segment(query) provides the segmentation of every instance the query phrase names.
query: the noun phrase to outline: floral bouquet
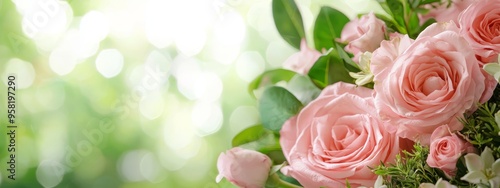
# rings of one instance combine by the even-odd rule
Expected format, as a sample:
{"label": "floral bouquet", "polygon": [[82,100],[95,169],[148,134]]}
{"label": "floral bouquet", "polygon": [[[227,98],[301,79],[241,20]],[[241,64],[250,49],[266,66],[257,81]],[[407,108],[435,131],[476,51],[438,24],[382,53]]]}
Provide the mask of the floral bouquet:
{"label": "floral bouquet", "polygon": [[[237,134],[232,141],[233,148],[219,156],[217,165],[219,172],[217,183],[224,178],[240,187],[485,187],[500,188],[500,89],[497,85],[500,78],[500,65],[498,61],[500,50],[500,0],[378,0],[384,12],[379,14],[369,13],[350,19],[338,10],[323,6],[315,20],[312,37],[307,39],[300,11],[293,0],[272,0],[273,17],[278,31],[285,41],[300,50],[283,63],[283,69],[270,70],[257,77],[249,86],[249,91],[258,101],[261,124],[250,127]],[[307,44],[315,44],[313,49]]]}

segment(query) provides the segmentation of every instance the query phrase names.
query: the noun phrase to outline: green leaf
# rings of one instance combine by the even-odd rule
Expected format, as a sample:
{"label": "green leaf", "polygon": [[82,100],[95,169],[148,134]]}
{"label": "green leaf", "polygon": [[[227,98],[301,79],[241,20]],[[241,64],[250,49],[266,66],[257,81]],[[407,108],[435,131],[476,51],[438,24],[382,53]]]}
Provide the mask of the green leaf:
{"label": "green leaf", "polygon": [[295,48],[300,49],[300,45],[301,39],[305,38],[305,32],[301,14],[294,0],[272,0],[272,6],[273,16],[276,28],[285,41]]}
{"label": "green leaf", "polygon": [[314,29],[314,36],[315,46],[318,51],[320,51],[323,49],[329,49],[333,47],[335,43],[335,39],[340,37],[344,25],[350,21],[348,17],[341,12],[333,8],[324,6],[321,9],[315,22]]}
{"label": "green leaf", "polygon": [[337,50],[337,52],[341,58],[344,62],[344,65],[346,69],[350,72],[358,72],[360,71],[359,67],[351,58],[344,49],[344,48],[337,43],[336,42],[335,47]]}
{"label": "green leaf", "polygon": [[[377,17],[385,21],[388,27],[389,27],[402,34],[407,34],[406,24],[404,19],[404,15],[405,11],[404,7],[400,0],[378,0],[378,1],[381,6],[391,17],[392,18],[388,18],[377,13]],[[405,1],[407,0],[402,0]]]}
{"label": "green leaf", "polygon": [[302,107],[302,103],[291,93],[287,90],[281,87],[273,86],[266,89],[263,94],[259,102],[259,110],[262,122],[262,125],[266,128],[276,132],[280,130],[286,120],[298,113]]}
{"label": "green leaf", "polygon": [[[401,2],[401,0],[387,0],[386,2],[392,13],[392,16],[398,25],[403,27],[404,31],[399,30],[404,34],[408,33],[405,27],[404,29],[404,27],[406,24],[404,19],[405,15],[405,11],[404,6]],[[398,28],[401,29],[401,28],[402,27]],[[403,0],[405,1],[407,0]]]}
{"label": "green leaf", "polygon": [[265,86],[269,86],[276,83],[281,81],[285,81],[287,82],[294,77],[297,73],[293,71],[284,69],[273,69],[275,70],[270,70],[263,73],[255,79],[249,84],[248,91],[254,98],[255,96],[253,91],[257,89]]}
{"label": "green leaf", "polygon": [[256,125],[249,127],[239,133],[233,138],[232,142],[232,146],[234,147],[249,143],[261,139],[269,134],[273,134],[272,132],[266,129],[261,125]]}
{"label": "green leaf", "polygon": [[420,28],[419,24],[420,20],[418,17],[418,15],[415,11],[412,15],[411,13],[409,24],[408,26],[409,28],[409,37],[414,39],[415,38],[417,37],[420,32]]}
{"label": "green leaf", "polygon": [[354,83],[354,78],[350,77],[348,72],[343,61],[339,56],[335,50],[330,49],[328,54],[322,56],[318,59],[310,70],[308,75],[318,87],[323,88],[334,83],[341,81],[349,83]]}

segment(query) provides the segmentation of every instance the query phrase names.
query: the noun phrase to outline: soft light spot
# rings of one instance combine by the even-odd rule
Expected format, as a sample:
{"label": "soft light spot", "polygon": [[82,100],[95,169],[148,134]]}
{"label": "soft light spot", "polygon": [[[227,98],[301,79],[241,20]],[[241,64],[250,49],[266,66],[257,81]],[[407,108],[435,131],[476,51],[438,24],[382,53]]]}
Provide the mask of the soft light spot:
{"label": "soft light spot", "polygon": [[251,52],[245,52],[241,54],[236,63],[236,71],[239,77],[243,79],[244,81],[249,82],[256,78],[259,75],[264,72],[265,68],[265,62],[263,58],[258,52],[254,51],[249,51]]}
{"label": "soft light spot", "polygon": [[170,114],[166,119],[164,123],[163,131],[164,141],[167,146],[173,150],[177,150],[185,147],[189,145],[195,138],[195,134],[192,125],[190,117],[191,115],[189,109],[179,109],[178,112]]}
{"label": "soft light spot", "polygon": [[178,91],[187,98],[193,100],[197,99],[199,97],[196,90],[201,90],[200,88],[196,88],[198,77],[202,72],[198,59],[190,58],[182,55],[178,55],[174,60],[173,74],[176,78]]}
{"label": "soft light spot", "polygon": [[19,12],[23,15],[22,24],[22,29],[25,35],[31,38],[38,39],[43,38],[49,36],[59,35],[63,33],[67,28],[71,22],[73,16],[73,12],[71,7],[66,1],[50,0],[27,1],[19,0],[14,1]]}
{"label": "soft light spot", "polygon": [[147,152],[142,158],[140,162],[140,171],[143,177],[144,177],[149,181],[153,183],[157,183],[165,179],[165,175],[162,170],[157,159],[157,157],[150,152]]}
{"label": "soft light spot", "polygon": [[52,71],[59,75],[65,75],[70,73],[75,67],[77,63],[77,58],[68,54],[72,53],[67,51],[69,51],[69,49],[58,48],[55,50],[51,52],[49,59],[49,65]]}
{"label": "soft light spot", "polygon": [[213,34],[213,40],[211,44],[211,53],[214,59],[215,60],[223,64],[231,64],[237,58],[246,35],[246,28],[245,23],[242,17],[238,12],[232,11],[228,11],[228,12],[220,16],[214,25]]}
{"label": "soft light spot", "polygon": [[174,31],[171,24],[175,19],[175,15],[172,15],[172,10],[171,1],[157,0],[152,0],[147,3],[146,7],[145,16],[145,33],[148,41],[153,45],[158,48],[164,48],[172,44],[174,35]]}
{"label": "soft light spot", "polygon": [[36,177],[38,182],[44,187],[55,187],[62,181],[64,174],[64,170],[63,165],[55,161],[49,160],[45,160],[41,162],[37,168],[36,173]]}
{"label": "soft light spot", "polygon": [[266,58],[267,62],[271,65],[269,68],[275,68],[282,67],[282,65],[289,56],[298,51],[299,50],[295,49],[283,40],[280,39],[272,42],[269,44],[266,50]]}
{"label": "soft light spot", "polygon": [[231,133],[235,135],[236,134],[246,128],[250,126],[258,124],[259,120],[259,113],[256,107],[252,106],[241,106],[237,108],[231,113],[229,120],[229,126],[231,130]]}
{"label": "soft light spot", "polygon": [[38,88],[37,88],[36,92],[35,97],[40,106],[44,108],[44,110],[55,110],[60,108],[64,103],[66,94],[63,85],[59,83],[52,83],[50,84],[44,85]]}
{"label": "soft light spot", "polygon": [[143,158],[148,152],[149,151],[141,150],[134,150],[128,152],[122,156],[118,162],[117,167],[119,169],[117,169],[119,173],[124,180],[132,182],[136,182],[145,180],[145,178],[141,172],[141,161]]}
{"label": "soft light spot", "polygon": [[193,108],[191,116],[191,120],[194,126],[197,130],[197,134],[200,136],[206,136],[214,133],[218,131],[222,127],[223,119],[223,115],[222,110],[219,104],[204,102],[198,102]]}
{"label": "soft light spot", "polygon": [[107,50],[102,50],[99,54],[96,59],[96,67],[99,73],[105,77],[107,78],[111,78],[119,74],[121,71],[123,67],[124,59],[123,55],[117,50],[115,49],[105,49]]}
{"label": "soft light spot", "polygon": [[88,40],[95,42],[99,42],[106,38],[109,32],[109,21],[108,21],[106,16],[101,12],[97,11],[88,11],[83,17],[80,22],[80,26],[79,28],[85,39]]}
{"label": "soft light spot", "polygon": [[[34,67],[33,67],[31,63],[15,58],[13,58],[8,61],[6,65],[3,73],[3,77],[6,78],[9,76],[15,76],[16,90],[17,88],[22,89],[27,88],[31,86],[36,76]],[[6,79],[4,79],[4,83],[8,84],[7,83],[7,79]]]}
{"label": "soft light spot", "polygon": [[157,118],[161,116],[163,114],[164,110],[164,102],[163,97],[160,92],[153,92],[146,94],[140,101],[139,105],[139,109],[141,114],[148,119],[152,120]]}
{"label": "soft light spot", "polygon": [[218,100],[221,96],[223,88],[223,84],[221,79],[218,76],[218,75],[212,72],[203,72],[196,77],[198,77],[195,85],[196,93],[197,98],[204,101],[214,101]]}
{"label": "soft light spot", "polygon": [[203,48],[207,39],[206,33],[203,29],[196,26],[192,23],[188,23],[187,25],[192,25],[184,31],[183,30],[184,34],[180,35],[178,35],[175,39],[175,43],[178,50],[183,54],[187,56],[193,56],[198,54]]}

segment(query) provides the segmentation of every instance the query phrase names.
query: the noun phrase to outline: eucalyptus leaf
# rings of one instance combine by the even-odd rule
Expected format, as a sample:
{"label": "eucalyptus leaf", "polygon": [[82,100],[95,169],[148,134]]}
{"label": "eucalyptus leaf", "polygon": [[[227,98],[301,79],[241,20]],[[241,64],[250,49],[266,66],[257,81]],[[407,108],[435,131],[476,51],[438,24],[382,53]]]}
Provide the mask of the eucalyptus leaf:
{"label": "eucalyptus leaf", "polygon": [[339,11],[330,7],[325,6],[321,8],[321,9],[316,19],[314,27],[314,38],[315,46],[318,51],[322,51],[324,49],[329,49],[334,47],[336,39],[341,37],[341,33],[344,25],[350,21],[349,18]]}
{"label": "eucalyptus leaf", "polygon": [[259,110],[262,122],[263,127],[277,132],[281,130],[281,128],[286,120],[293,116],[297,114],[303,106],[301,102],[291,93],[287,90],[281,87],[273,86],[266,89],[263,94],[259,102]]}
{"label": "eucalyptus leaf", "polygon": [[283,38],[284,40],[297,49],[300,49],[300,43],[303,38],[305,38],[305,32],[302,17],[300,12],[294,0],[272,0],[272,6],[273,16],[275,25],[279,33]]}

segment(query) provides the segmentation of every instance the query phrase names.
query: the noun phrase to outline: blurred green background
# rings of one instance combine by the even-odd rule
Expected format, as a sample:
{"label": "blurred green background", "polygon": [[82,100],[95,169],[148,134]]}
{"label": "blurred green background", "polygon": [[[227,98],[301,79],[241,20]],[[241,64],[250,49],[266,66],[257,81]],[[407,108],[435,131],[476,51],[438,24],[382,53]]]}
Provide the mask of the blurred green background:
{"label": "blurred green background", "polygon": [[[219,153],[230,148],[231,138],[246,127],[259,123],[256,101],[247,92],[247,84],[263,71],[280,67],[287,57],[297,51],[281,39],[274,26],[271,11],[271,0],[21,0],[0,0],[0,78],[3,84],[0,90],[0,132],[5,139],[0,139],[0,187],[221,187],[233,187],[226,181],[216,184],[216,161]],[[7,75],[16,75],[16,123],[17,127],[16,158],[16,180],[8,179],[7,162],[10,158],[7,149]],[[349,6],[342,0],[297,0],[307,28],[311,28],[319,8],[324,5],[338,8],[352,18],[363,10],[370,10],[374,4],[363,0],[349,1]]]}

